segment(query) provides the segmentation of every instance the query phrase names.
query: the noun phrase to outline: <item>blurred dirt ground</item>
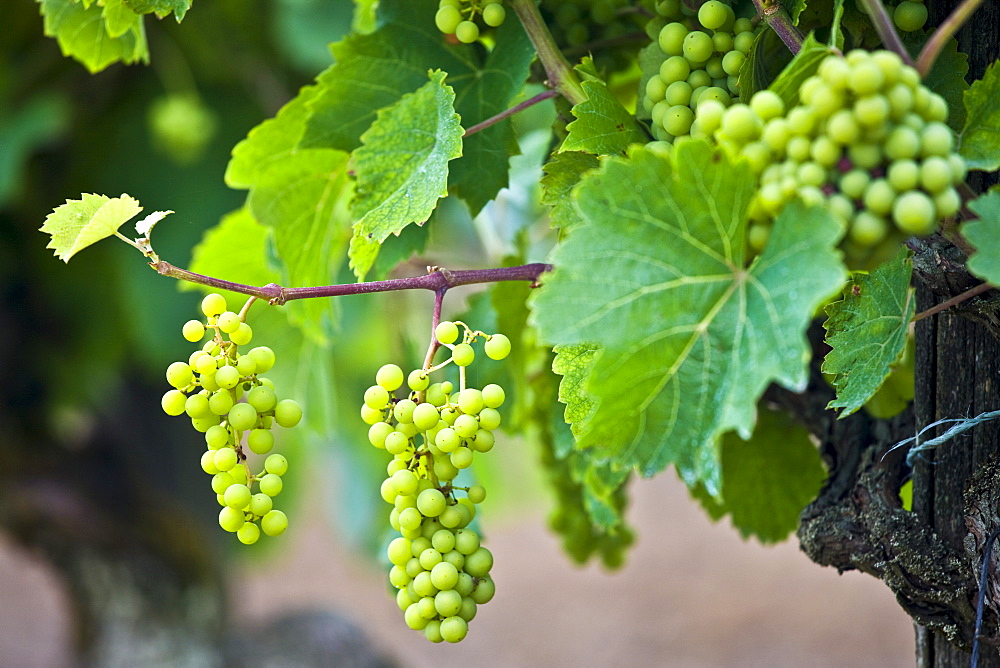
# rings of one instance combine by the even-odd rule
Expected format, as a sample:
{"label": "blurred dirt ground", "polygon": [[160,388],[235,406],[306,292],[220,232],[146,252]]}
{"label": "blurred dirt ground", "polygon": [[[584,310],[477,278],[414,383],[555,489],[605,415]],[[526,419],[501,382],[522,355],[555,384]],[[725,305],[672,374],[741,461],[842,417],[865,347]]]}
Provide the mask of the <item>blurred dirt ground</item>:
{"label": "blurred dirt ground", "polygon": [[[301,608],[345,612],[364,627],[371,639],[404,666],[546,666],[913,666],[912,627],[884,586],[868,576],[819,568],[800,553],[794,540],[772,548],[743,542],[727,523],[711,524],[671,473],[635,485],[630,516],[640,535],[624,571],[610,574],[597,567],[576,568],[562,555],[556,538],[545,529],[542,509],[495,526],[487,519],[487,543],[496,556],[497,597],[480,609],[467,639],[458,645],[432,645],[406,628],[378,570],[355,559],[318,518],[301,517],[300,529],[291,533],[287,552],[248,571],[233,592],[236,614],[247,623]],[[69,625],[62,593],[51,572],[5,540],[0,540],[0,666],[27,668],[68,666]]]}

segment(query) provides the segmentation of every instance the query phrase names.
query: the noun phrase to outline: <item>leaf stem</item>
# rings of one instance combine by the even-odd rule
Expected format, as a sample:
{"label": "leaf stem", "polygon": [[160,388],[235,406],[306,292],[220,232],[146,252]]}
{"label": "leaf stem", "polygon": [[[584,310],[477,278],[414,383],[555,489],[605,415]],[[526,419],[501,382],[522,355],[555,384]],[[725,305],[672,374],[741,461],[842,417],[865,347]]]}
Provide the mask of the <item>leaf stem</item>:
{"label": "leaf stem", "polygon": [[509,0],[509,5],[517,15],[534,47],[546,72],[547,84],[556,90],[572,104],[576,105],[588,99],[576,74],[555,43],[539,12],[535,0]]}
{"label": "leaf stem", "polygon": [[773,0],[752,0],[760,16],[774,31],[788,48],[793,55],[797,54],[801,48],[803,41],[802,35],[793,24],[787,12],[779,1]]}
{"label": "leaf stem", "polygon": [[463,138],[483,130],[529,107],[556,96],[560,94],[558,91],[549,89],[542,92],[525,101],[520,103],[470,127],[463,133]]}
{"label": "leaf stem", "polygon": [[[161,260],[150,264],[159,274],[208,286],[248,295],[268,300],[272,305],[282,305],[290,300],[363,294],[413,289],[424,289],[442,293],[457,286],[505,281],[529,281],[536,284],[542,274],[552,269],[552,265],[541,263],[475,270],[452,270],[437,268],[423,276],[367,282],[310,287],[286,288],[274,283],[259,287],[232,282],[191,272]],[[436,318],[441,316],[438,310]]]}
{"label": "leaf stem", "polygon": [[982,283],[960,294],[915,315],[912,322],[916,322],[952,307],[973,297],[983,293],[994,287],[988,283]]}
{"label": "leaf stem", "polygon": [[861,0],[862,5],[873,25],[882,42],[884,47],[894,52],[901,57],[906,65],[914,66],[914,61],[903,44],[881,0]]}
{"label": "leaf stem", "polygon": [[918,57],[916,67],[922,78],[926,76],[933,66],[938,55],[952,35],[964,25],[983,2],[983,0],[964,0],[935,31],[925,44]]}

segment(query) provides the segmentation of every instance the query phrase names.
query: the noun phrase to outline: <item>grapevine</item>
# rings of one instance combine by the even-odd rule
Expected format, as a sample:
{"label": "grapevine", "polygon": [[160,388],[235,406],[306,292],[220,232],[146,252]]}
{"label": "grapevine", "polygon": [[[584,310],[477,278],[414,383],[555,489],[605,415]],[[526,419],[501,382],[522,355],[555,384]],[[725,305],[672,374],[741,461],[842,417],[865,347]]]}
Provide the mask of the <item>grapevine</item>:
{"label": "grapevine", "polygon": [[[259,346],[240,354],[239,348],[250,343],[254,333],[244,319],[253,297],[239,314],[228,310],[225,296],[212,292],[203,299],[201,307],[207,321],[189,320],[182,328],[183,338],[197,344],[209,334],[208,340],[185,361],[173,362],[166,370],[166,380],[173,388],[164,394],[161,402],[164,412],[173,416],[188,415],[195,430],[203,433],[207,448],[201,458],[201,468],[212,477],[211,487],[220,505],[219,524],[226,531],[232,533],[244,544],[254,544],[261,534],[278,537],[287,529],[288,519],[284,512],[273,507],[273,498],[279,495],[283,487],[282,476],[288,471],[288,461],[283,455],[272,452],[275,440],[271,432],[273,425],[291,429],[301,421],[302,409],[293,399],[278,399],[272,381],[263,375],[275,365],[275,354],[269,347]],[[246,450],[264,458],[255,473]]]}
{"label": "grapevine", "polygon": [[[457,643],[464,639],[478,606],[492,600],[496,587],[489,574],[494,555],[481,544],[479,533],[470,525],[476,517],[477,507],[487,496],[482,485],[460,486],[454,481],[472,465],[475,453],[488,453],[495,445],[494,431],[500,426],[505,393],[496,383],[477,389],[466,384],[466,371],[476,357],[472,344],[483,337],[486,356],[502,361],[510,351],[510,341],[502,334],[489,335],[470,329],[462,322],[442,321],[434,329],[435,342],[449,349],[452,356],[437,365],[414,370],[405,376],[399,367],[389,363],[378,370],[374,384],[365,393],[360,416],[369,427],[368,442],[392,455],[381,490],[382,498],[393,507],[388,520],[398,535],[387,545],[387,556],[392,565],[388,580],[398,591],[396,598],[407,625],[433,642]],[[458,386],[449,381],[431,383],[431,374],[451,364],[459,368]]]}

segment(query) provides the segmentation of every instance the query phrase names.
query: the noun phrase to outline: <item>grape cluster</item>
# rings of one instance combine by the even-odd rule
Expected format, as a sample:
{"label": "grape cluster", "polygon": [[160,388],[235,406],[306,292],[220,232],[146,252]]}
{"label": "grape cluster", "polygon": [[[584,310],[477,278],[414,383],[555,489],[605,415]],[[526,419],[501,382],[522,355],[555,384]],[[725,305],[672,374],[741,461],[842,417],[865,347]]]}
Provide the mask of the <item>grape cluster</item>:
{"label": "grape cluster", "polygon": [[[360,415],[369,426],[369,443],[394,455],[381,488],[382,499],[393,506],[389,523],[399,535],[388,544],[387,555],[392,565],[388,580],[398,590],[396,599],[408,627],[422,632],[429,641],[457,643],[466,637],[469,622],[476,616],[477,606],[491,601],[496,587],[489,574],[493,564],[493,554],[480,544],[479,535],[470,525],[476,515],[476,505],[485,500],[486,492],[482,485],[458,486],[453,482],[462,470],[470,467],[476,453],[487,453],[494,447],[494,431],[501,423],[499,408],[506,398],[503,389],[494,383],[478,389],[465,385],[465,370],[476,358],[472,344],[479,337],[485,338],[485,352],[491,359],[503,359],[510,351],[510,341],[502,334],[487,335],[467,328],[463,323],[443,321],[434,329],[437,340],[451,351],[450,359],[430,369],[415,369],[406,378],[407,391],[395,396],[405,382],[401,368],[389,363],[378,370],[375,383],[365,393]],[[450,381],[430,383],[429,373],[453,362],[461,370],[458,390]],[[460,343],[460,326],[466,330]]]}
{"label": "grape cluster", "polygon": [[758,252],[768,240],[770,221],[795,197],[812,204],[823,204],[846,225],[848,259],[862,267],[879,254],[884,241],[933,232],[939,220],[957,213],[962,203],[956,187],[965,177],[965,162],[954,151],[954,135],[945,122],[949,111],[945,100],[922,85],[918,73],[892,52],[855,50],[845,56],[830,55],[821,62],[817,74],[805,80],[800,89],[800,103],[786,112],[779,96],[766,90],[756,94],[748,105],[700,104],[692,135],[714,137],[717,142],[746,157],[760,178],[760,188],[751,206],[750,247]]}
{"label": "grape cluster", "polygon": [[[657,44],[663,57],[657,69],[647,78],[642,102],[643,108],[652,118],[652,134],[658,140],[672,143],[676,137],[689,136],[698,104],[712,99],[728,107],[738,93],[738,76],[755,39],[751,20],[744,18],[737,19],[732,7],[718,0],[709,0],[699,8],[696,18],[668,22],[659,32]],[[676,12],[675,3],[659,3],[658,12]]]}
{"label": "grape cluster", "polygon": [[472,43],[479,39],[482,29],[476,18],[481,20],[483,26],[496,28],[503,24],[506,17],[506,11],[501,0],[440,0],[438,9],[435,16],[435,23],[441,32],[448,35],[454,35],[457,40],[463,43]]}
{"label": "grape cluster", "polygon": [[[214,293],[203,298],[202,309],[207,321],[190,320],[181,328],[184,338],[193,343],[200,342],[208,332],[212,337],[185,361],[174,362],[167,367],[166,380],[174,388],[164,394],[161,403],[163,410],[171,416],[187,415],[197,431],[204,433],[207,447],[201,458],[202,470],[213,476],[211,485],[220,505],[219,524],[225,530],[236,534],[241,543],[251,544],[257,541],[262,530],[268,536],[278,536],[286,530],[289,521],[284,513],[273,508],[273,498],[281,492],[288,463],[283,454],[270,454],[275,444],[271,429],[274,424],[287,428],[294,427],[302,418],[302,410],[296,401],[289,399],[278,400],[272,381],[262,375],[274,367],[275,355],[269,347],[259,346],[241,354],[238,349],[251,341],[252,331],[239,314],[228,310],[225,297]],[[252,473],[245,449],[265,457],[259,473]]]}

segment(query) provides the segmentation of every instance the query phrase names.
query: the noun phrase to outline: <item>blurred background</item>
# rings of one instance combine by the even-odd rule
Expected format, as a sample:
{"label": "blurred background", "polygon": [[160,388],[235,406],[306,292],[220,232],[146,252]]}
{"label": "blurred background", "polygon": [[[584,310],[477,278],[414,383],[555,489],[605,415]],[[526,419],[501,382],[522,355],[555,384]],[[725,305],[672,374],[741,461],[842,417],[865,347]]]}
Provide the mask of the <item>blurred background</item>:
{"label": "blurred background", "polygon": [[[366,443],[356,408],[378,365],[418,359],[431,305],[427,295],[382,295],[346,299],[322,349],[269,312],[252,321],[261,344],[279,340],[279,394],[304,400],[310,419],[279,445],[295,470],[281,499],[292,525],[284,536],[247,549],[217,527],[214,495],[198,463],[204,440],[185,423],[162,414],[163,369],[190,352],[179,327],[195,314],[200,295],[154,274],[133,250],[111,241],[88,248],[67,266],[53,257],[38,229],[51,209],[81,193],[132,194],[149,210],[178,211],[156,229],[155,248],[163,259],[187,267],[207,230],[242,205],[246,193],[226,188],[223,177],[231,148],[332,62],[327,46],[350,30],[353,3],[316,0],[221,1],[195,5],[183,21],[146,19],[151,63],[89,73],[45,37],[36,2],[7,3],[0,33],[0,666],[148,665],[401,666],[814,665],[912,665],[912,627],[879,581],[857,574],[838,575],[808,562],[793,540],[771,548],[744,541],[726,523],[712,524],[672,473],[634,483],[628,517],[639,536],[621,571],[575,566],[546,527],[554,496],[540,470],[541,453],[531,440],[502,439],[481,475],[490,488],[482,526],[496,559],[497,597],[480,610],[467,639],[457,646],[432,645],[406,627],[385,582],[383,512],[377,489],[385,464]],[[427,251],[396,270],[398,275],[418,275],[428,263],[458,268],[494,265],[510,252],[514,231],[528,231],[530,260],[541,259],[552,240],[531,201],[553,111],[541,106],[519,119],[523,153],[512,188],[472,224],[460,207],[444,206]],[[446,314],[460,314],[475,296],[450,294]],[[387,316],[408,326],[413,335],[379,331]],[[343,270],[329,282],[352,280]]]}

